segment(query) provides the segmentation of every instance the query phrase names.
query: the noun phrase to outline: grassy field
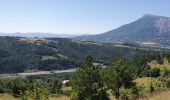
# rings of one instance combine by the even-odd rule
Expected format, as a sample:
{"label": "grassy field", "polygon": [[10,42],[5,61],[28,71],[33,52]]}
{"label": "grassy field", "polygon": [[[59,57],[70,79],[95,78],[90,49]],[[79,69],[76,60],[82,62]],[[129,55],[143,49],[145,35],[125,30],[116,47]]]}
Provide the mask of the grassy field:
{"label": "grassy field", "polygon": [[137,83],[137,86],[141,86],[143,88],[143,92],[149,92],[150,90],[149,91],[150,88],[151,83],[152,85],[153,86],[155,91],[165,90],[166,88],[165,84],[162,83],[158,78],[148,77],[142,77],[144,78],[139,78],[133,81]]}
{"label": "grassy field", "polygon": [[[144,95],[138,99],[141,100],[170,100],[170,89],[168,89],[163,85],[165,84],[163,84],[156,78],[146,77],[142,77],[144,78],[139,78],[134,81],[137,83],[138,87],[139,85],[143,87],[142,93]],[[151,81],[154,83],[152,83],[155,90],[155,92],[151,93],[149,91],[149,87],[151,83]]]}
{"label": "grassy field", "polygon": [[170,100],[170,89],[165,91],[160,91],[152,93],[151,95],[147,97],[142,99],[143,100]]}
{"label": "grassy field", "polygon": [[[0,100],[22,100],[20,98],[16,98],[8,94],[0,94]],[[70,97],[64,96],[61,96],[57,97],[50,97],[49,100],[70,100]],[[31,98],[30,100],[32,100]]]}
{"label": "grassy field", "polygon": [[50,99],[48,100],[70,100],[70,97],[65,96],[61,96],[59,97],[50,97]]}
{"label": "grassy field", "polygon": [[[139,98],[139,100],[170,100],[170,90],[165,90],[167,91],[156,92],[147,97],[143,98]],[[18,98],[18,99],[11,96],[7,94],[3,94],[3,96],[1,93],[0,98],[0,100],[22,100]],[[70,100],[70,97],[65,96],[62,96],[58,97],[50,97],[49,100]],[[110,100],[117,100],[112,96],[111,95]]]}
{"label": "grassy field", "polygon": [[6,94],[0,94],[0,100],[18,100],[18,99],[13,97],[13,96]]}
{"label": "grassy field", "polygon": [[163,64],[159,64],[155,61],[151,61],[150,63],[147,64],[152,68],[160,68],[161,69],[165,67],[165,68],[170,69],[170,65],[167,59],[162,60],[164,61]]}

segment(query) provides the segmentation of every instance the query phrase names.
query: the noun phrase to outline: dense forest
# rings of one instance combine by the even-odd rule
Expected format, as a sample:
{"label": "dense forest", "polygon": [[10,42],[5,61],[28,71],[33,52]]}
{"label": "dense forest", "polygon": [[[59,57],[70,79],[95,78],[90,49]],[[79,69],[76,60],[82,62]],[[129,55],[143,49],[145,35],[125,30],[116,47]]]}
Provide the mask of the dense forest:
{"label": "dense forest", "polygon": [[112,62],[111,61],[112,57],[116,55],[121,55],[127,59],[131,59],[137,56],[144,55],[150,55],[159,53],[156,51],[146,49],[135,45],[127,44],[122,44],[126,46],[124,47],[120,47],[116,45],[107,43],[92,42],[90,41],[85,42],[77,41],[69,39],[61,38],[50,38],[46,39],[32,38],[7,37],[0,37],[0,73],[12,73],[23,72],[29,70],[55,70],[66,69],[75,67],[79,67],[82,62],[84,57],[87,55],[92,55],[95,63],[100,63],[106,65],[107,65]]}

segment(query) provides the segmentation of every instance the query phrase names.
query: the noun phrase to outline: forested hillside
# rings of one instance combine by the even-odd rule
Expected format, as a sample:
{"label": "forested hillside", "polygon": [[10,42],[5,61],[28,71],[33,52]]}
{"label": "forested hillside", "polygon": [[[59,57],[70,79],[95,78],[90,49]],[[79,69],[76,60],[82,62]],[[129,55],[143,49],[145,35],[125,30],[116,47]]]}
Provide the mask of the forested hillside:
{"label": "forested hillside", "polygon": [[151,51],[137,47],[133,46],[133,47],[129,46],[121,47],[116,45],[103,43],[93,42],[82,42],[69,39],[59,38],[37,39],[39,38],[28,38],[8,37],[0,37],[0,73],[10,73],[23,72],[29,70],[47,70],[62,69],[66,69],[76,67],[78,67],[86,55],[92,55],[94,58],[94,62],[101,63],[105,65],[109,64],[111,62],[111,58],[115,55],[121,55],[128,59],[140,55],[145,55],[149,54],[156,53],[155,51]]}

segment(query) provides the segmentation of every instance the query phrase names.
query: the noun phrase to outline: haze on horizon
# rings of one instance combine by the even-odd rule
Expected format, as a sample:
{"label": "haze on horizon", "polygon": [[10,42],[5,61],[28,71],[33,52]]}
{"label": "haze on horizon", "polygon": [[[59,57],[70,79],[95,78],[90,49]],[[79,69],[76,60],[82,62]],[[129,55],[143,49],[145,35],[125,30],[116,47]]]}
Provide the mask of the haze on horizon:
{"label": "haze on horizon", "polygon": [[0,32],[28,32],[62,33],[73,34],[86,34],[84,33],[97,34],[102,33],[116,28],[122,25],[133,21],[139,18],[146,13],[157,15],[166,16],[170,16],[170,6],[169,8],[170,0],[139,0],[104,0],[98,1],[100,0],[0,0]]}

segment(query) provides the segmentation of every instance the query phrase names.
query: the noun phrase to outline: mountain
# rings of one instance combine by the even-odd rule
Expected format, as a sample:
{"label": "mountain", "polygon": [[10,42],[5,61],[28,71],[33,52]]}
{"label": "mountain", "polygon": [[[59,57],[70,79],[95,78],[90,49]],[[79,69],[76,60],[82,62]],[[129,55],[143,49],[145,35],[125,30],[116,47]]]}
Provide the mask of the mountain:
{"label": "mountain", "polygon": [[79,35],[73,34],[69,34],[59,33],[61,34],[47,33],[40,32],[30,33],[32,32],[24,33],[19,33],[21,32],[13,33],[2,33],[1,31],[0,36],[10,36],[23,37],[27,37],[36,38],[34,37],[39,38],[69,38],[74,37]]}
{"label": "mountain", "polygon": [[0,73],[12,73],[23,72],[29,70],[58,70],[71,68],[75,67],[79,67],[81,63],[86,55],[92,55],[94,58],[94,62],[96,63],[100,63],[106,65],[110,63],[113,56],[118,54],[123,56],[126,58],[130,59],[136,56],[142,55],[151,54],[154,52],[152,51],[146,50],[134,45],[120,45],[104,43],[94,42],[77,41],[69,39],[63,38],[48,38],[44,39],[40,38],[30,38],[10,37],[0,37]]}
{"label": "mountain", "polygon": [[157,15],[145,14],[143,17],[133,22],[122,26],[116,29],[112,30],[109,31],[101,34],[96,35],[92,35],[82,36],[75,37],[72,39],[83,40],[97,41],[112,42],[136,42],[143,41],[141,42],[150,41],[161,43],[166,39],[167,40],[166,43],[169,43],[170,37],[170,17],[158,16]]}

